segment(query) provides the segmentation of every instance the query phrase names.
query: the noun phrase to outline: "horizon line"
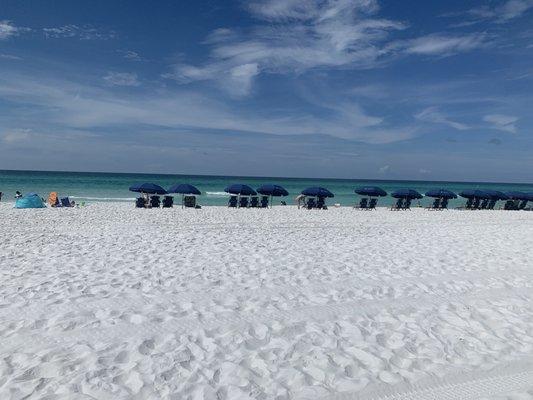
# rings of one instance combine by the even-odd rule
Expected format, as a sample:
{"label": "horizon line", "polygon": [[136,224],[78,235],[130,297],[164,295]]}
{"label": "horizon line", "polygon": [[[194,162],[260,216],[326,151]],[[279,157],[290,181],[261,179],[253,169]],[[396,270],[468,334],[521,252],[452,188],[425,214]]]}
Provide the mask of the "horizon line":
{"label": "horizon line", "polygon": [[225,178],[235,178],[248,179],[252,178],[269,179],[283,179],[306,180],[326,180],[349,181],[363,181],[374,182],[372,181],[383,182],[391,181],[398,182],[425,182],[448,183],[492,184],[513,185],[533,185],[531,182],[507,182],[485,181],[460,181],[438,180],[404,179],[390,179],[368,178],[352,178],[312,177],[294,177],[272,176],[221,175],[211,174],[189,174],[177,173],[173,174],[169,173],[126,172],[116,172],[108,171],[104,172],[98,171],[76,171],[54,170],[29,170],[0,169],[0,173],[5,172],[22,172],[45,173],[62,173],[85,174],[105,174],[109,175],[113,174],[126,175],[153,175],[176,176],[204,177]]}

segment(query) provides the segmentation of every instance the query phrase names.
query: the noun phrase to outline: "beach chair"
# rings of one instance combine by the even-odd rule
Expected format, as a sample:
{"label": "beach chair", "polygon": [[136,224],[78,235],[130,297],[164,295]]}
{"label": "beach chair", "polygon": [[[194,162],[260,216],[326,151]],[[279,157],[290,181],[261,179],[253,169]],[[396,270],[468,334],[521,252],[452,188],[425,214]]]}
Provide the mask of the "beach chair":
{"label": "beach chair", "polygon": [[489,203],[489,199],[484,199],[479,206],[479,209],[483,209],[481,210],[487,209]]}
{"label": "beach chair", "polygon": [[316,207],[316,203],[314,198],[309,198],[306,204],[306,208],[309,209],[317,208]]}
{"label": "beach chair", "polygon": [[430,206],[427,207],[428,210],[439,210],[441,205],[441,199],[439,198],[435,198]]}
{"label": "beach chair", "polygon": [[145,198],[141,197],[137,198],[136,197],[135,207],[138,208],[145,208],[146,204],[146,202]]}
{"label": "beach chair", "polygon": [[230,197],[228,201],[228,207],[232,208],[236,208],[237,206],[238,199],[237,196],[230,196]]}
{"label": "beach chair", "polygon": [[153,208],[159,208],[160,206],[160,196],[150,196],[150,206]]}
{"label": "beach chair", "polygon": [[518,208],[518,210],[524,210],[526,208],[528,201],[529,200],[523,200],[519,203]]}
{"label": "beach chair", "polygon": [[248,197],[241,197],[239,201],[239,208],[247,208],[248,206],[249,200],[248,202]]}
{"label": "beach chair", "polygon": [[441,201],[440,205],[440,209],[443,210],[447,209],[448,208],[448,204],[449,200],[447,198],[443,198]]}
{"label": "beach chair", "polygon": [[473,198],[469,198],[469,200],[468,198],[465,204],[464,209],[471,210],[472,208],[473,202]]}
{"label": "beach chair", "polygon": [[378,199],[376,198],[371,198],[368,204],[368,206],[367,210],[375,210],[377,205]]}
{"label": "beach chair", "polygon": [[503,210],[514,210],[515,208],[515,202],[512,200],[507,200],[504,204]]}
{"label": "beach chair", "polygon": [[164,208],[172,208],[173,206],[173,197],[171,196],[164,196],[162,204],[163,209]]}
{"label": "beach chair", "polygon": [[398,198],[396,202],[391,206],[391,210],[393,210],[395,211],[403,209],[404,198]]}
{"label": "beach chair", "polygon": [[196,196],[184,196],[183,199],[183,206],[186,208],[199,208],[196,203]]}
{"label": "beach chair", "polygon": [[354,206],[354,208],[363,209],[367,209],[368,207],[368,198],[361,198],[360,202]]}
{"label": "beach chair", "polygon": [[269,202],[269,197],[267,196],[262,196],[261,198],[260,207],[263,208],[268,208]]}
{"label": "beach chair", "polygon": [[71,207],[71,205],[70,201],[68,197],[64,197],[66,198],[61,198],[61,207]]}
{"label": "beach chair", "polygon": [[319,209],[323,209],[327,210],[327,206],[325,204],[325,199],[323,197],[319,197],[317,201],[316,208]]}
{"label": "beach chair", "polygon": [[489,210],[494,210],[494,208],[497,202],[497,200],[493,199],[491,199],[488,203],[487,207],[485,207]]}
{"label": "beach chair", "polygon": [[258,198],[257,196],[252,196],[250,200],[250,207],[255,208],[259,207],[259,203]]}
{"label": "beach chair", "polygon": [[406,201],[404,202],[402,210],[410,210],[410,208],[412,200],[409,198],[404,200]]}
{"label": "beach chair", "polygon": [[480,204],[481,200],[478,198],[474,198],[474,200],[473,201],[470,209],[475,210],[479,209],[480,208]]}

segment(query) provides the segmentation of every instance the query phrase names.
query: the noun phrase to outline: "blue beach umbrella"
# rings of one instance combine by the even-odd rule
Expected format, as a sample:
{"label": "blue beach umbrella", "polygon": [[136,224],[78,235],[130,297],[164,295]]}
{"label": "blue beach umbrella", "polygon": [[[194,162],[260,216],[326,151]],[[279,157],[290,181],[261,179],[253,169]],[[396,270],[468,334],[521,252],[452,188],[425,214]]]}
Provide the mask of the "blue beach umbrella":
{"label": "blue beach umbrella", "polygon": [[260,186],[257,190],[257,192],[263,195],[268,196],[273,196],[277,197],[286,196],[289,194],[287,190],[282,187],[278,185],[272,184],[267,184]]}
{"label": "blue beach umbrella", "polygon": [[167,193],[165,189],[164,190],[161,186],[151,183],[139,183],[141,184],[136,184],[129,187],[129,190],[133,192],[143,193],[150,194],[158,194],[162,195]]}
{"label": "blue beach umbrella", "polygon": [[380,188],[381,187],[371,186],[367,186],[363,187],[359,187],[354,190],[355,193],[363,196],[376,197],[380,197],[387,196],[387,192]]}
{"label": "blue beach umbrella", "polygon": [[492,190],[484,190],[484,192],[488,194],[492,200],[506,200],[510,198],[504,193],[500,191]]}
{"label": "blue beach umbrella", "polygon": [[480,190],[469,189],[465,190],[464,190],[459,193],[460,196],[469,199],[473,198],[486,199],[490,199],[491,197],[489,194],[484,191]]}
{"label": "blue beach umbrella", "polygon": [[506,196],[507,195],[509,199],[516,200],[532,200],[532,195],[530,194],[518,191],[509,191],[511,192],[506,192]]}
{"label": "blue beach umbrella", "polygon": [[194,186],[189,184],[177,184],[172,186],[166,191],[169,193],[176,193],[186,195],[201,195],[201,191]]}
{"label": "blue beach umbrella", "polygon": [[333,198],[334,196],[335,195],[328,190],[324,188],[320,187],[308,187],[300,193],[306,196],[319,197],[325,198],[327,197],[329,198]]}
{"label": "blue beach umbrella", "polygon": [[169,193],[177,193],[182,195],[182,199],[181,203],[183,209],[184,206],[184,199],[185,195],[201,195],[201,192],[195,186],[188,184],[177,184],[172,186],[166,191]]}
{"label": "blue beach umbrella", "polygon": [[256,191],[249,186],[244,184],[232,184],[224,189],[225,192],[236,195],[243,196],[248,196],[257,195]]}
{"label": "blue beach umbrella", "polygon": [[453,199],[457,198],[457,196],[454,192],[444,189],[434,189],[425,193],[425,196],[430,197],[436,198]]}
{"label": "blue beach umbrella", "polygon": [[423,197],[420,193],[413,189],[405,188],[401,189],[398,189],[390,195],[395,198],[416,199],[420,199]]}

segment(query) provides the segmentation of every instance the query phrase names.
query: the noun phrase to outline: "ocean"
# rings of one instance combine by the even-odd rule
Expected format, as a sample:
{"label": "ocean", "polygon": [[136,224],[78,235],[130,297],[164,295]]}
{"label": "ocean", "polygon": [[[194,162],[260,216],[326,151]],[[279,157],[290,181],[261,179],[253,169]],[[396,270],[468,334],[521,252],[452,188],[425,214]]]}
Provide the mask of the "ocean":
{"label": "ocean", "polygon": [[[504,191],[518,191],[533,192],[533,184],[465,182],[453,182],[341,179],[283,178],[219,176],[181,175],[77,172],[48,172],[0,170],[0,190],[3,194],[2,201],[14,201],[14,195],[17,190],[23,193],[34,192],[46,198],[51,191],[58,192],[61,197],[68,196],[78,202],[83,201],[87,203],[95,202],[116,201],[133,202],[138,193],[129,192],[127,187],[138,182],[152,182],[166,188],[176,183],[191,183],[203,192],[198,201],[203,205],[227,205],[227,195],[223,189],[231,183],[245,183],[254,188],[266,183],[273,183],[281,185],[289,191],[290,195],[283,199],[289,204],[294,204],[294,198],[304,189],[311,186],[323,186],[335,194],[334,199],[328,199],[328,204],[340,203],[343,207],[355,204],[357,198],[353,190],[358,186],[367,185],[380,186],[389,193],[399,188],[413,188],[422,193],[434,188],[443,188],[458,192],[465,189],[490,189]],[[379,205],[390,205],[393,199],[389,196],[380,200]],[[464,199],[459,198],[449,204],[452,206],[464,203]],[[422,199],[420,204],[428,205],[431,199]],[[273,203],[278,205],[281,199],[277,198]]]}

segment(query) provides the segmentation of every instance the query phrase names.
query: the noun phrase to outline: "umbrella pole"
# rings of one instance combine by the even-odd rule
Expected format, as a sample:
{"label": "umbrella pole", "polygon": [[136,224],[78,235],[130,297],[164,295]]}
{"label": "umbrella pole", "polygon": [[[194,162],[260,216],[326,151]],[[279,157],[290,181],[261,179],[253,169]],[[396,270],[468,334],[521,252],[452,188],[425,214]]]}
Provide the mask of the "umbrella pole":
{"label": "umbrella pole", "polygon": [[270,208],[272,208],[273,195],[271,193],[270,198]]}
{"label": "umbrella pole", "polygon": [[184,195],[182,192],[182,205],[181,203],[182,206],[182,210],[184,207]]}

